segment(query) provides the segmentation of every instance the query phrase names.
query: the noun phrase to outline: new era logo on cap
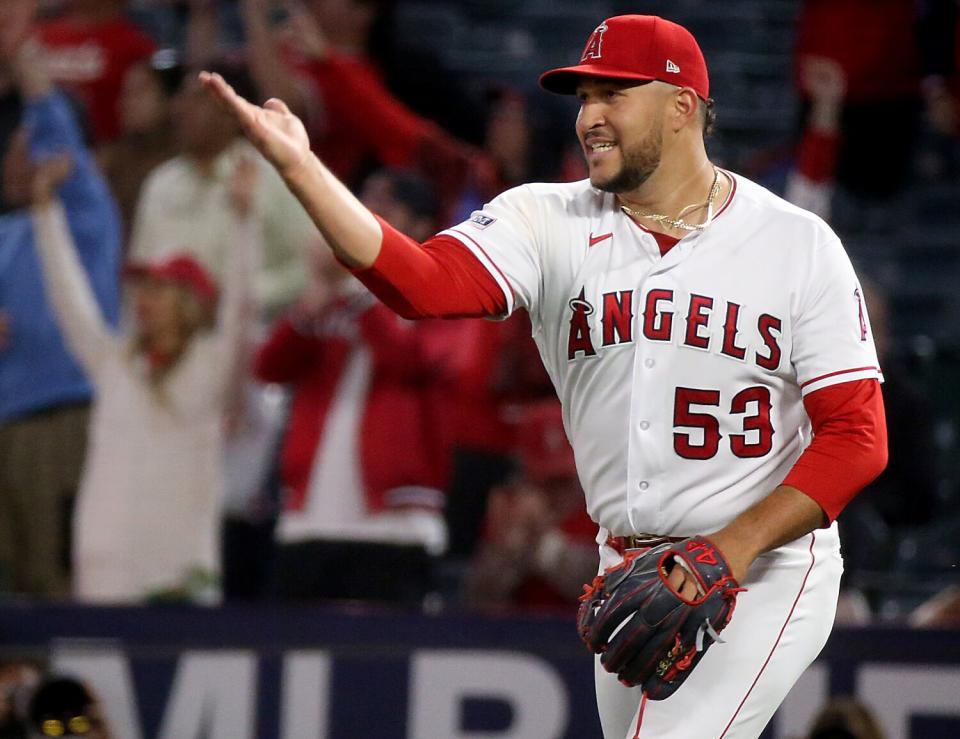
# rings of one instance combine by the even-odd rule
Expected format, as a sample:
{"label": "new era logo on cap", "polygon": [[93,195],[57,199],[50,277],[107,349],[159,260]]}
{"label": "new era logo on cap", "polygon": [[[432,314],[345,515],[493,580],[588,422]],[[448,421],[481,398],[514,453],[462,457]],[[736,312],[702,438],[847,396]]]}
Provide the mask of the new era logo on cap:
{"label": "new era logo on cap", "polygon": [[680,67],[676,63],[669,59],[666,59],[666,72],[676,74],[680,74]]}

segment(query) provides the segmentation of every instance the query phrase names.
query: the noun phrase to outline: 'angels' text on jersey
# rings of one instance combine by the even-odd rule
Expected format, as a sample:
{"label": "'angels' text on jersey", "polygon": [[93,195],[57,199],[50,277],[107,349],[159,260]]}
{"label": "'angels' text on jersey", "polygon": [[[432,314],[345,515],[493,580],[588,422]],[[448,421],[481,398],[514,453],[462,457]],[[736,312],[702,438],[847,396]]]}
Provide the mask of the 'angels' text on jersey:
{"label": "'angels' text on jersey", "polygon": [[[580,292],[568,301],[570,312],[567,356],[568,360],[598,356],[595,346],[606,347],[634,342],[636,335],[646,340],[673,343],[683,347],[717,352],[733,359],[751,361],[761,368],[773,371],[779,367],[782,353],[779,341],[783,320],[769,313],[762,313],[746,332],[742,327],[742,304],[705,295],[691,294],[682,305],[677,305],[677,296],[673,289],[651,288],[643,295],[634,290],[620,290],[603,293],[597,302],[599,309],[585,297],[585,289],[581,288]],[[715,341],[712,335],[719,323],[723,337]],[[751,334],[748,345],[744,343],[743,333]],[[755,348],[758,340],[764,349]]]}

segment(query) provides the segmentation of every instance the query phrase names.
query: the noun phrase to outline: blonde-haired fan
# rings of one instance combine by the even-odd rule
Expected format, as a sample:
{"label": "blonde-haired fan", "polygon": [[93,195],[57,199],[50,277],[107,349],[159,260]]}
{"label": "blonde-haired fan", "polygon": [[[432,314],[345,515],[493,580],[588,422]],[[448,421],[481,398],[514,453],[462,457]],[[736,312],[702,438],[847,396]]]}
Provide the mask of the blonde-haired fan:
{"label": "blonde-haired fan", "polygon": [[254,238],[249,217],[255,174],[251,163],[240,163],[235,174],[231,203],[234,214],[233,253],[221,293],[204,268],[193,257],[179,255],[129,266],[124,273],[132,286],[133,326],[123,335],[115,335],[100,316],[78,258],[55,187],[70,168],[65,160],[52,160],[41,167],[34,181],[36,241],[49,296],[69,347],[86,370],[96,392],[90,440],[74,521],[74,595],[83,601],[131,602],[162,593],[200,601],[217,597],[220,468],[223,414],[229,382],[239,357],[244,328],[252,307],[251,287]]}

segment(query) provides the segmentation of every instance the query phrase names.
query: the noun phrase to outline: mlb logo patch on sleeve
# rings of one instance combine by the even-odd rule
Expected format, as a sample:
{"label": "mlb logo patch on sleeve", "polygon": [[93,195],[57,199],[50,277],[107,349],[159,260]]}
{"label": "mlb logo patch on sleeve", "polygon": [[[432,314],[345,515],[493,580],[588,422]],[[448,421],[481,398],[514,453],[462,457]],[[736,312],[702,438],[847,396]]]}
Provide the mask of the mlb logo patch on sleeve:
{"label": "mlb logo patch on sleeve", "polygon": [[486,215],[480,212],[475,212],[470,220],[470,223],[479,229],[484,229],[493,224],[497,219]]}

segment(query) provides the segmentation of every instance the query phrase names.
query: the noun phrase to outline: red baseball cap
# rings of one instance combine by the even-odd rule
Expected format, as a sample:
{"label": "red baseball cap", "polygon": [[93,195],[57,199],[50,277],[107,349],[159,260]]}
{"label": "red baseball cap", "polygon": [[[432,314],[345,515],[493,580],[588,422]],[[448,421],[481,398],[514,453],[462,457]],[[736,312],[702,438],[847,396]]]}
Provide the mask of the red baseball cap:
{"label": "red baseball cap", "polygon": [[125,266],[123,270],[124,277],[132,279],[150,278],[178,283],[189,288],[204,302],[215,303],[218,297],[218,287],[208,271],[190,254],[180,253],[152,261],[132,263]]}
{"label": "red baseball cap", "polygon": [[578,80],[584,76],[643,81],[658,80],[682,87],[690,87],[705,101],[709,96],[709,79],[705,60],[698,44],[692,34],[680,25],[656,16],[636,15],[623,15],[608,18],[595,29],[588,40],[578,65],[550,70],[540,76],[539,83],[546,90],[561,94],[574,94]]}

